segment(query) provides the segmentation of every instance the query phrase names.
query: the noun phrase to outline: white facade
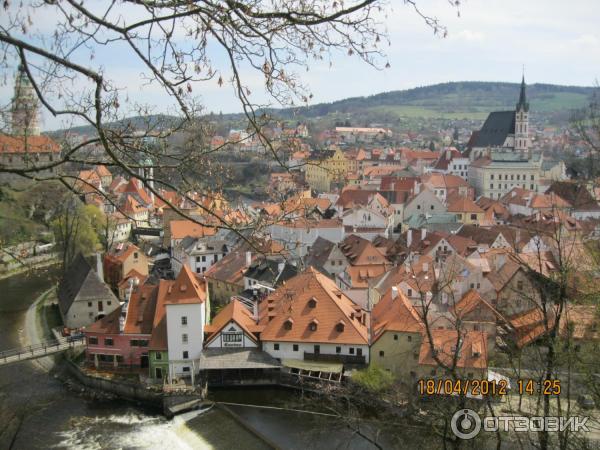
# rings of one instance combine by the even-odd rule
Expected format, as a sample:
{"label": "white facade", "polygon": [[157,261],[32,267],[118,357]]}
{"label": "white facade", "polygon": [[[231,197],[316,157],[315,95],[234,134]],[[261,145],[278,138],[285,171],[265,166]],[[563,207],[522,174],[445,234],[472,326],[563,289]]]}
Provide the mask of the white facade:
{"label": "white facade", "polygon": [[[369,361],[369,345],[338,344],[295,342],[287,342],[263,341],[262,349],[275,358],[282,359],[287,359],[304,360],[304,352],[314,354],[315,352],[315,345],[319,345],[319,354],[326,355],[364,356],[367,364]],[[278,346],[278,350],[274,349]],[[338,346],[340,351],[338,352]]]}
{"label": "white facade", "polygon": [[344,227],[340,222],[340,225],[335,227],[324,227],[309,225],[302,227],[292,224],[272,224],[269,228],[272,239],[280,243],[296,257],[304,257],[308,252],[315,241],[319,236],[334,243],[338,243],[342,241],[344,237]]}
{"label": "white facade", "polygon": [[[348,227],[352,230],[348,233],[357,234],[365,238],[365,232],[367,235],[372,234],[374,238],[377,234],[382,234],[386,237],[390,237],[394,222],[394,215],[384,213],[368,207],[356,207],[346,211],[342,215],[342,219],[344,228]],[[378,230],[371,230],[373,229],[380,229]]]}
{"label": "white facade", "polygon": [[188,304],[184,303],[178,304],[166,304],[168,351],[171,374],[171,377],[184,376],[191,376],[194,364],[197,369],[197,362],[203,349],[204,339],[205,309],[205,303],[198,303]]}
{"label": "white facade", "polygon": [[206,346],[208,348],[257,348],[257,343],[252,338],[248,336],[236,322],[230,321],[215,337],[211,339]]}

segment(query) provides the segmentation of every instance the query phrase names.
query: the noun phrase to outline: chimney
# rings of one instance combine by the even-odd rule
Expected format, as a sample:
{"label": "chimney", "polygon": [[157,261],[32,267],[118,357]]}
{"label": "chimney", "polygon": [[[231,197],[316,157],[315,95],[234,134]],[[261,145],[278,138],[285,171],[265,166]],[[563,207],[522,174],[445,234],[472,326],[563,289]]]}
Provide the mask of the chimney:
{"label": "chimney", "polygon": [[393,286],[391,290],[391,296],[392,300],[395,300],[398,296],[398,288],[397,286]]}
{"label": "chimney", "polygon": [[407,232],[407,247],[410,247],[412,243],[412,230],[410,227]]}
{"label": "chimney", "polygon": [[425,240],[427,234],[427,230],[426,228],[422,228],[421,231],[421,240]]}
{"label": "chimney", "polygon": [[102,259],[101,254],[102,253],[98,252],[96,254],[96,271],[98,276],[100,280],[104,281],[103,267],[103,263]]}
{"label": "chimney", "polygon": [[248,267],[251,265],[252,261],[252,255],[251,251],[248,251],[247,250],[245,260],[247,268]]}
{"label": "chimney", "polygon": [[496,259],[495,262],[496,263],[495,265],[496,271],[500,271],[501,269],[504,265],[506,261],[506,256],[503,254],[499,254]]}

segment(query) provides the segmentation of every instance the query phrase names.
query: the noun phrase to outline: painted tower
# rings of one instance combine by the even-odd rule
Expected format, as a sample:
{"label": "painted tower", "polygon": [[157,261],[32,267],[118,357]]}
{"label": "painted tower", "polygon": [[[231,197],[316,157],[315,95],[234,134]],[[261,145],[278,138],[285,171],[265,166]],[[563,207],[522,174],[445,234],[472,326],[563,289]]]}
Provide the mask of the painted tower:
{"label": "painted tower", "polygon": [[23,67],[20,65],[15,79],[14,95],[12,101],[11,116],[12,134],[16,136],[28,136],[40,134],[39,121],[38,100],[34,89]]}

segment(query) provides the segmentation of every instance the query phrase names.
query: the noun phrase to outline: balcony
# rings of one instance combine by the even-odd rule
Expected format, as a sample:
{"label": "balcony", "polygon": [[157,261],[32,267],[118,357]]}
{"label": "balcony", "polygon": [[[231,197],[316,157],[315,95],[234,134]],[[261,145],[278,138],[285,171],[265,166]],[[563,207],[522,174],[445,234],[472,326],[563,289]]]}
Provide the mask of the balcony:
{"label": "balcony", "polygon": [[366,364],[366,360],[364,355],[352,355],[332,354],[328,354],[314,353],[304,352],[304,360],[309,361],[332,362],[340,363],[345,364],[351,364],[362,365]]}

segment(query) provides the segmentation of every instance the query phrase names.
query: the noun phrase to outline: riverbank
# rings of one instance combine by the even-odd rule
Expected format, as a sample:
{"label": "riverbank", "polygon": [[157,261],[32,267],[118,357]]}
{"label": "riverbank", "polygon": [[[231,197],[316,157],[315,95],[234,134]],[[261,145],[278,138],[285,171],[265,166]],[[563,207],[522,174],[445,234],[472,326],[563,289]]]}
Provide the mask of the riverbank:
{"label": "riverbank", "polygon": [[6,279],[14,276],[19,275],[35,270],[43,269],[52,267],[58,265],[61,261],[58,259],[52,259],[50,260],[41,262],[29,265],[24,265],[16,269],[5,272],[0,273],[0,280]]}

